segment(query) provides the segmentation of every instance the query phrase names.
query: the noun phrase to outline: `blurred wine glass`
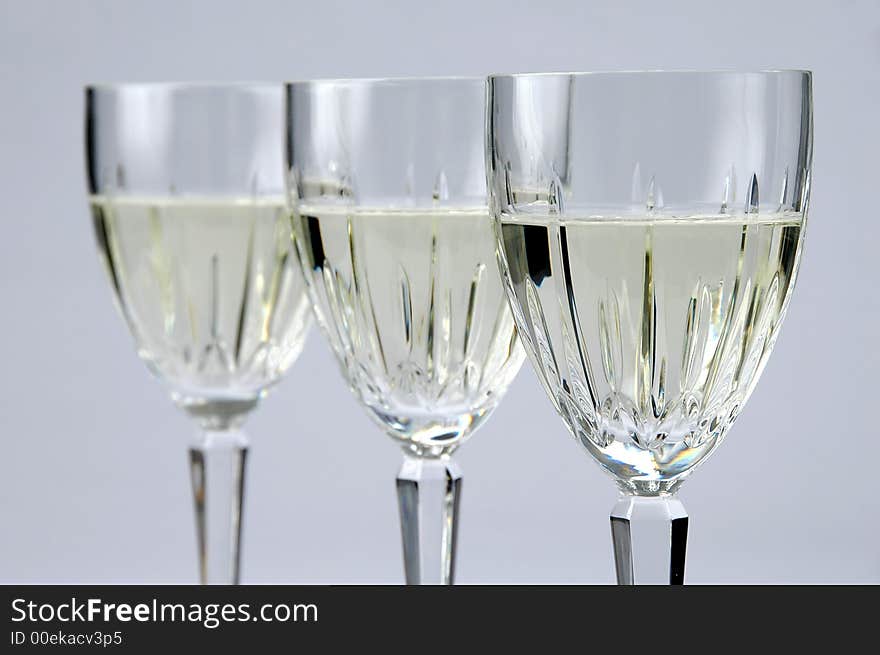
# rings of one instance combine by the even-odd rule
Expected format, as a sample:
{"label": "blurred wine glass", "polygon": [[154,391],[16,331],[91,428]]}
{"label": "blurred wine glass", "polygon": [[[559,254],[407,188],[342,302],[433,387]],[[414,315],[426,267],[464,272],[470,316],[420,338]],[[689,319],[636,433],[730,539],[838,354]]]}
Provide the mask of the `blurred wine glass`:
{"label": "blurred wine glass", "polygon": [[200,578],[203,583],[237,583],[239,578],[239,544],[247,439],[240,426],[268,389],[278,382],[300,353],[312,317],[291,239],[290,218],[283,191],[283,86],[279,84],[124,84],[86,89],[86,139],[89,197],[97,241],[117,303],[134,338],[141,360],[168,386],[173,400],[195,420],[200,429],[189,450],[199,547]]}

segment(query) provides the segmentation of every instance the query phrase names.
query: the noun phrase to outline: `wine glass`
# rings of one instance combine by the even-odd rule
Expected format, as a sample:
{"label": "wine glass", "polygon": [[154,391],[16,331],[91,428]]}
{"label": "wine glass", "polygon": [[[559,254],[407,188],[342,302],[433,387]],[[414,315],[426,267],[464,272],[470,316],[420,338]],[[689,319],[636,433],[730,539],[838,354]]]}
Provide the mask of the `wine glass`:
{"label": "wine glass", "polygon": [[200,430],[189,451],[196,514],[201,583],[238,583],[240,529],[247,439],[240,426],[268,389],[277,382],[299,355],[311,320],[310,307],[291,243],[290,216],[284,196],[283,123],[284,89],[280,84],[131,84],[89,87],[86,91],[86,139],[89,197],[98,245],[120,309],[147,367],[170,388],[172,400],[196,421]]}
{"label": "wine glass", "polygon": [[623,493],[610,514],[618,583],[683,584],[688,518],[675,493],[687,476],[718,447],[749,397],[772,350],[794,286],[800,258],[809,195],[812,154],[811,74],[804,71],[704,72],[583,73],[494,76],[489,79],[486,149],[490,208],[494,218],[502,274],[522,341],[549,397],[573,436],[615,480]]}
{"label": "wine glass", "polygon": [[486,204],[483,148],[485,80],[481,78],[314,81],[289,84],[287,150],[294,231],[317,319],[354,394],[369,416],[405,451],[397,486],[407,584],[452,584],[454,574],[454,554],[462,473],[449,456],[489,417],[517,373],[524,358],[495,264],[495,242]]}

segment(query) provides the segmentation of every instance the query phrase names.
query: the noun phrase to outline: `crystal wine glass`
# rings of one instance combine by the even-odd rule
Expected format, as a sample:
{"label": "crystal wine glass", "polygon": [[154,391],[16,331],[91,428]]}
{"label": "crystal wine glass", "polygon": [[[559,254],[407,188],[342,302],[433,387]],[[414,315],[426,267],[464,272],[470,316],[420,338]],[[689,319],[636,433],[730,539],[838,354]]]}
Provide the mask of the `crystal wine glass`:
{"label": "crystal wine glass", "polygon": [[749,397],[772,350],[795,283],[808,205],[812,151],[811,74],[803,71],[766,72],[669,72],[519,75],[490,77],[486,149],[490,208],[494,217],[502,274],[522,341],[554,406],[577,441],[616,480],[622,495],[610,514],[618,583],[683,583],[688,518],[675,493],[687,476],[718,447]]}
{"label": "crystal wine glass", "polygon": [[483,147],[485,79],[442,79],[313,81],[288,85],[288,144],[289,186],[297,241],[316,317],[338,360],[351,389],[368,414],[405,452],[397,483],[407,584],[452,584],[457,515],[462,475],[449,455],[490,416],[524,360],[495,263],[495,243],[486,203]]}
{"label": "crystal wine glass", "polygon": [[200,432],[189,448],[202,584],[239,582],[239,542],[247,439],[240,426],[268,389],[278,381],[299,355],[310,323],[311,309],[291,244],[290,215],[284,195],[283,125],[284,89],[281,83],[218,85],[144,84],[90,87],[86,91],[86,140],[90,201],[97,240],[120,309],[136,341],[138,353],[152,372],[169,386],[173,400],[197,422]]}

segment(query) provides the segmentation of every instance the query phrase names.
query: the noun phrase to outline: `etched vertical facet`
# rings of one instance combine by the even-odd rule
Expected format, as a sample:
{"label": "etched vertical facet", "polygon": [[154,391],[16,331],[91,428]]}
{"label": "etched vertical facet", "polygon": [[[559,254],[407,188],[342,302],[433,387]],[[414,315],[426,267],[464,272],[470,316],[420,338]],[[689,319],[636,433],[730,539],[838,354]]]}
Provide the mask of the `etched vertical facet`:
{"label": "etched vertical facet", "polygon": [[753,173],[748,187],[746,200],[745,211],[746,214],[754,214],[758,213],[760,205],[759,194],[759,189],[757,175]]}

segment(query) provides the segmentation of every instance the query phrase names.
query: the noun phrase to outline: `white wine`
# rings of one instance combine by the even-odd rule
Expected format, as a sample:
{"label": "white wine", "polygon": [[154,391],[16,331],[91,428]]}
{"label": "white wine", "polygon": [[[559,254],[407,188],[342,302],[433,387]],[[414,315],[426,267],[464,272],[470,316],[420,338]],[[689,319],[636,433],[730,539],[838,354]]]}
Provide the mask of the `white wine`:
{"label": "white wine", "polygon": [[326,333],[352,389],[378,423],[414,453],[437,455],[450,452],[488,416],[518,371],[524,358],[496,266],[494,236],[486,209],[401,210],[299,206],[294,219],[306,275],[319,322]]}
{"label": "white wine", "polygon": [[500,237],[509,278],[505,281],[515,306],[519,332],[550,396],[571,431],[599,462],[632,490],[651,493],[669,490],[719,443],[750,394],[771,351],[793,287],[799,258],[802,215],[783,214],[768,216],[613,217],[501,216]]}
{"label": "white wine", "polygon": [[91,200],[96,237],[120,306],[139,347],[139,354],[155,374],[170,384],[175,400],[194,414],[216,421],[249,410],[267,387],[277,382],[300,353],[311,318],[307,296],[291,242],[290,215],[283,198],[143,197],[119,197],[93,196]]}

